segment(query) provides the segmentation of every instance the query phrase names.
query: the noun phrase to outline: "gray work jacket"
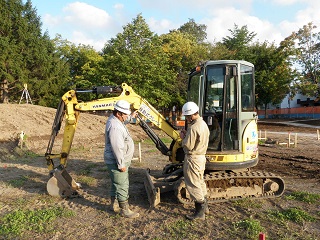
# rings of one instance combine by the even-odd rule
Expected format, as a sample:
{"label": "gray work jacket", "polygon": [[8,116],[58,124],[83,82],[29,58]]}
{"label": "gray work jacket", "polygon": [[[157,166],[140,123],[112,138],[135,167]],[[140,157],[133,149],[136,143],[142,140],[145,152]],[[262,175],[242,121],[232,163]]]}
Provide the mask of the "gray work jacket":
{"label": "gray work jacket", "polygon": [[128,167],[131,163],[134,151],[134,145],[133,140],[130,135],[129,132],[124,123],[123,123],[117,118],[112,114],[108,119],[106,124],[105,133],[105,143],[104,156],[104,160],[106,164],[117,164],[119,170],[124,167]]}

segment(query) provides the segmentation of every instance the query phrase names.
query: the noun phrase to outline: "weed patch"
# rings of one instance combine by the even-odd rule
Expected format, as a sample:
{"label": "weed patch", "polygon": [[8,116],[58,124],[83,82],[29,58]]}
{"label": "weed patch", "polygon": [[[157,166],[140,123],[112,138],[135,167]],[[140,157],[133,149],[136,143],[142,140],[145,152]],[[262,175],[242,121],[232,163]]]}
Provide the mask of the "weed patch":
{"label": "weed patch", "polygon": [[277,220],[277,219],[283,222],[288,220],[296,223],[311,222],[315,221],[315,218],[303,210],[296,208],[291,208],[281,211],[275,210],[277,211],[270,211],[268,214],[269,217],[273,220]]}
{"label": "weed patch", "polygon": [[59,217],[70,217],[75,215],[73,211],[67,210],[60,207],[55,207],[51,208],[38,210],[16,210],[4,216],[0,219],[0,235],[5,236],[20,236],[25,231],[33,231],[39,233],[48,231],[52,231],[50,224],[52,221]]}
{"label": "weed patch", "polygon": [[313,204],[319,201],[320,199],[320,194],[316,194],[305,192],[294,192],[288,196],[286,196],[286,199],[291,200],[295,200],[304,202],[308,203]]}
{"label": "weed patch", "polygon": [[258,220],[250,219],[244,219],[246,220],[242,220],[233,224],[236,232],[240,235],[243,236],[243,239],[257,239],[257,237],[259,233],[264,231],[264,228],[263,228]]}

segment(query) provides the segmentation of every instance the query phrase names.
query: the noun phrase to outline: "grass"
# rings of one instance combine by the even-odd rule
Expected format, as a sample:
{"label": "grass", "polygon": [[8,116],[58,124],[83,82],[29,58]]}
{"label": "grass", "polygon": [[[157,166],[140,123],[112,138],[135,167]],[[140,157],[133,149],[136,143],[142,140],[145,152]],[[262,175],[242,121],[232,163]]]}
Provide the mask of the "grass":
{"label": "grass", "polygon": [[78,172],[79,175],[89,175],[92,171],[92,169],[96,168],[98,165],[99,164],[93,163],[91,164],[89,164],[83,169]]}
{"label": "grass", "polygon": [[[170,144],[172,141],[172,139],[168,137],[162,137],[164,138],[160,138],[162,142],[166,144]],[[149,138],[146,139],[142,142],[145,144],[154,144],[154,142]]]}
{"label": "grass", "polygon": [[255,200],[253,200],[248,198],[244,198],[246,199],[237,200],[233,202],[233,204],[239,207],[247,209],[252,208],[261,208],[262,206],[262,202]]}
{"label": "grass", "polygon": [[301,209],[293,207],[293,208],[286,209],[281,211],[277,210],[270,211],[268,212],[268,216],[270,219],[271,220],[279,221],[283,223],[285,223],[285,221],[289,221],[297,223],[312,222],[316,220],[315,218],[305,211]]}
{"label": "grass", "polygon": [[81,175],[81,176],[76,177],[76,181],[81,183],[84,184],[85,184],[92,187],[97,186],[97,179],[96,179],[93,177]]}
{"label": "grass", "polygon": [[260,221],[252,219],[247,219],[243,220],[233,223],[234,229],[237,234],[242,236],[242,239],[257,239],[257,235],[258,237],[259,233],[264,232],[265,229],[261,226]]}
{"label": "grass", "polygon": [[164,232],[168,233],[170,239],[192,239],[190,235],[190,231],[189,231],[192,227],[192,222],[185,220],[178,220],[172,223],[173,224],[167,225],[165,227]]}
{"label": "grass", "polygon": [[11,187],[18,188],[22,187],[28,180],[28,176],[20,176],[19,178],[13,179],[8,181],[8,183]]}
{"label": "grass", "polygon": [[51,231],[53,227],[50,223],[54,221],[56,218],[65,217],[71,217],[76,214],[70,210],[66,210],[61,207],[53,207],[49,208],[36,210],[23,210],[19,209],[5,215],[0,218],[0,235],[9,237],[16,236],[20,236],[26,231],[30,231],[40,233]]}
{"label": "grass", "polygon": [[286,195],[286,199],[291,200],[295,200],[305,202],[311,204],[317,203],[320,199],[320,194],[316,194],[305,192],[294,192],[287,196]]}

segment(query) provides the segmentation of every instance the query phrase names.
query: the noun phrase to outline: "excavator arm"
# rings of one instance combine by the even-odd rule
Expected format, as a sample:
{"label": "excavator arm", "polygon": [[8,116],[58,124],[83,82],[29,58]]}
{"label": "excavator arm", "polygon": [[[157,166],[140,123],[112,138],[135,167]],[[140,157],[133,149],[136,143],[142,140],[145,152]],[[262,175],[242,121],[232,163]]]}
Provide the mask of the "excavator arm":
{"label": "excavator arm", "polygon": [[[131,105],[132,110],[137,111],[138,115],[139,124],[155,144],[158,150],[163,154],[169,157],[170,161],[175,164],[183,161],[183,152],[181,148],[181,140],[179,134],[175,129],[154,107],[149,104],[147,100],[135,93],[131,87],[124,83],[120,87],[116,86],[115,87],[109,86],[97,87],[91,90],[70,90],[63,95],[57,109],[56,114],[52,128],[52,131],[45,156],[47,162],[47,166],[50,172],[50,178],[47,184],[48,193],[53,196],[68,197],[76,196],[80,185],[73,180],[66,170],[67,165],[67,161],[73,140],[79,118],[80,112],[89,112],[114,109],[114,104],[119,100],[127,100]],[[117,96],[102,98],[86,102],[79,102],[77,98],[77,93],[89,93],[101,94],[118,94]],[[54,141],[61,127],[63,119],[65,119],[62,148],[60,154],[52,154],[52,150],[54,145]],[[168,148],[159,137],[147,123],[145,119],[149,120],[152,124],[166,133],[173,140],[169,148]],[[56,167],[53,159],[58,159],[59,163]]]}

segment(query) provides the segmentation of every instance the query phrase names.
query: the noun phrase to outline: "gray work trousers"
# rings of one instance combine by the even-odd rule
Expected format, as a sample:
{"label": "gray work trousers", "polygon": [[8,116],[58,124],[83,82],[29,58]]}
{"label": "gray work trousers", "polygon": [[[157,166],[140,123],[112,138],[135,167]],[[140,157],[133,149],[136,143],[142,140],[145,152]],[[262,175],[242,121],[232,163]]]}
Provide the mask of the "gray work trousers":
{"label": "gray work trousers", "polygon": [[197,202],[203,202],[205,197],[207,194],[207,190],[206,185],[204,181],[204,173],[206,161],[206,159],[204,155],[185,155],[183,169],[184,175],[184,179],[186,186],[187,189],[192,199]]}

